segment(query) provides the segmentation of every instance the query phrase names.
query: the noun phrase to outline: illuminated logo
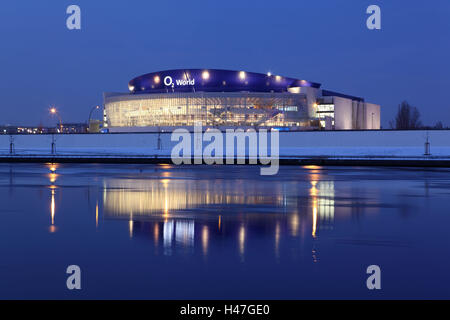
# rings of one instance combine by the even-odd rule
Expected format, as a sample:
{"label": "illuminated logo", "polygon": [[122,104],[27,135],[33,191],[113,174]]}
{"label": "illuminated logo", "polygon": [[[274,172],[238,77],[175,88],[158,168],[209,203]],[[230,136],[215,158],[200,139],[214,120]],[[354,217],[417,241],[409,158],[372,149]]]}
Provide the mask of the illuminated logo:
{"label": "illuminated logo", "polygon": [[191,86],[195,85],[195,79],[176,79],[175,82],[173,80],[171,76],[167,76],[164,78],[164,82],[165,86],[171,87],[173,88],[176,86],[186,86],[190,85]]}

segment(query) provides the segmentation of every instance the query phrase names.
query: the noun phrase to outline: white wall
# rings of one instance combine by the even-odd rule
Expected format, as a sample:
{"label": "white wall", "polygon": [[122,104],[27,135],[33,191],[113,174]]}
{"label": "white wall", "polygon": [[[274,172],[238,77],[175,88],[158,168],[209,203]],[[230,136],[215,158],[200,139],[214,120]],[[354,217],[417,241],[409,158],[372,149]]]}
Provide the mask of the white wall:
{"label": "white wall", "polygon": [[380,106],[375,104],[354,101],[353,100],[335,96],[333,97],[335,108],[335,129],[338,130],[365,129],[369,130],[380,129]]}
{"label": "white wall", "polygon": [[348,130],[353,129],[352,122],[353,109],[352,104],[352,100],[334,96],[334,101],[335,115],[335,130]]}

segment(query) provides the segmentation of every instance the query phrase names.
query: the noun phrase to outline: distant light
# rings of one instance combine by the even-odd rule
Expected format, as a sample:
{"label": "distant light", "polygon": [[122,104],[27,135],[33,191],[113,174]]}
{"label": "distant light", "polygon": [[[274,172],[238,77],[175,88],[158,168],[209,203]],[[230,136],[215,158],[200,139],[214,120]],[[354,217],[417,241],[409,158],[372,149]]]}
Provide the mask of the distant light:
{"label": "distant light", "polygon": [[272,75],[271,72],[268,72],[267,75],[269,77]]}
{"label": "distant light", "polygon": [[155,75],[154,78],[154,82],[155,84],[159,84],[160,82],[160,77],[157,75]]}
{"label": "distant light", "polygon": [[50,111],[50,113],[55,114],[56,114],[57,111],[56,108],[51,108]]}
{"label": "distant light", "polygon": [[241,80],[245,80],[246,76],[246,73],[244,71],[240,71],[239,73],[239,77]]}
{"label": "distant light", "polygon": [[275,78],[277,82],[281,81],[281,76],[278,76],[278,74]]}
{"label": "distant light", "polygon": [[134,89],[134,86],[130,85],[128,86],[129,90],[130,91],[134,91],[135,87]]}
{"label": "distant light", "polygon": [[206,70],[204,72],[203,70],[202,76],[203,80],[208,80],[210,76],[209,72]]}

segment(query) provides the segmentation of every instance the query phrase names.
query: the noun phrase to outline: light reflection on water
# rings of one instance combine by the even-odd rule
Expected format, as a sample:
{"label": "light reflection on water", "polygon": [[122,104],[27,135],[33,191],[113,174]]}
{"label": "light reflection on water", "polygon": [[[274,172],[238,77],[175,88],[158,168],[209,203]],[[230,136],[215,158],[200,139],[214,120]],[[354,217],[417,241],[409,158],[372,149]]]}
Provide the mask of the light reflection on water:
{"label": "light reflection on water", "polygon": [[[247,184],[242,180],[206,180],[170,179],[170,173],[165,171],[163,179],[138,180],[128,179],[104,179],[103,184],[103,215],[105,219],[121,219],[129,221],[129,233],[132,238],[135,229],[133,223],[150,225],[136,232],[153,232],[153,238],[157,246],[161,236],[167,254],[173,252],[167,248],[174,246],[194,247],[197,241],[204,248],[208,248],[209,229],[212,237],[221,235],[221,216],[214,213],[225,211],[232,217],[225,217],[224,225],[235,232],[240,255],[244,257],[246,229],[262,220],[269,219],[276,243],[280,243],[281,225],[286,227],[292,237],[299,237],[300,220],[311,221],[312,237],[316,237],[319,229],[332,229],[334,217],[334,181],[320,181],[320,169],[316,168],[308,176],[310,183],[309,190],[310,198],[301,199],[302,204],[297,197],[301,192],[296,181],[287,186],[273,184],[269,186],[264,184]],[[273,193],[266,193],[269,188]],[[160,227],[164,232],[159,234]],[[199,236],[194,235],[197,229]],[[207,250],[203,249],[205,255]]]}
{"label": "light reflection on water", "polygon": [[[260,177],[256,167],[178,167],[167,165],[48,165],[0,165],[0,186],[2,190],[3,212],[20,212],[14,215],[2,214],[4,236],[13,244],[20,228],[29,229],[31,245],[21,239],[17,249],[30,255],[34,249],[45,257],[49,254],[39,244],[62,246],[78,245],[71,248],[93,248],[90,254],[80,254],[79,259],[99,267],[104,265],[95,259],[96,254],[108,260],[123,255],[129,258],[115,263],[123,269],[132,269],[134,259],[156,272],[167,273],[181,265],[196,266],[202,273],[195,274],[198,279],[213,276],[210,265],[241,278],[241,298],[267,298],[342,297],[335,283],[317,293],[313,283],[334,277],[328,271],[337,266],[348,270],[363,269],[365,264],[379,261],[401,271],[400,263],[420,261],[434,255],[423,250],[430,245],[438,246],[441,252],[450,253],[449,244],[442,241],[448,234],[435,227],[427,215],[432,212],[434,221],[449,222],[448,215],[443,214],[450,184],[450,172],[444,169],[426,170],[359,168],[331,168],[315,166],[295,167],[282,167],[278,176]],[[279,270],[280,274],[268,276],[265,280],[267,291],[254,284],[247,289],[246,279],[253,277],[253,270],[266,267],[272,271]],[[133,297],[173,298],[175,293],[164,295],[140,291],[134,287]],[[365,297],[364,287],[349,287],[348,297]],[[179,296],[183,298],[203,297],[211,287],[198,285],[196,296]],[[223,288],[211,293],[215,297],[238,298]],[[403,297],[413,293],[398,288],[391,293],[393,297]],[[346,283],[356,282],[357,275],[348,273],[340,278]],[[158,281],[137,271],[135,281]],[[426,288],[443,297],[449,291],[431,286]],[[450,267],[448,257],[439,256],[440,267]],[[13,256],[14,247],[6,249],[2,246],[3,256]],[[52,238],[48,238],[39,231],[43,222]],[[113,293],[97,289],[104,298]],[[434,265],[421,271],[426,274],[433,271]],[[303,289],[289,287],[297,281]],[[11,268],[18,265],[19,261],[11,259]],[[49,297],[59,297],[50,288]],[[8,296],[0,288],[0,297]],[[59,252],[63,261],[69,257]],[[448,276],[442,276],[441,282],[448,280]],[[43,258],[42,267],[49,267]],[[172,259],[169,264],[161,257]],[[4,227],[9,220],[11,228]],[[81,234],[73,235],[76,228]],[[244,272],[239,265],[247,266]],[[281,294],[278,285],[285,289]],[[22,201],[25,194],[28,201]]]}

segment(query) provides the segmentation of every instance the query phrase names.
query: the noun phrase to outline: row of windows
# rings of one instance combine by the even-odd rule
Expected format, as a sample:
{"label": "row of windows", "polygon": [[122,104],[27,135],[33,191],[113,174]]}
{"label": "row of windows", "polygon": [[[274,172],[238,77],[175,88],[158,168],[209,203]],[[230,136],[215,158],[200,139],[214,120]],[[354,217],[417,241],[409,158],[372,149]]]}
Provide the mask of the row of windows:
{"label": "row of windows", "polygon": [[317,106],[317,112],[334,112],[334,104],[320,104],[318,105]]}
{"label": "row of windows", "polygon": [[329,117],[334,118],[334,112],[326,113],[328,112],[324,112],[320,113],[317,113],[317,117],[320,119],[323,119]]}

